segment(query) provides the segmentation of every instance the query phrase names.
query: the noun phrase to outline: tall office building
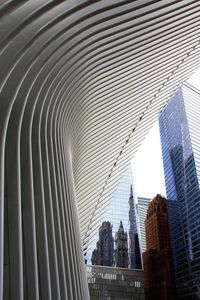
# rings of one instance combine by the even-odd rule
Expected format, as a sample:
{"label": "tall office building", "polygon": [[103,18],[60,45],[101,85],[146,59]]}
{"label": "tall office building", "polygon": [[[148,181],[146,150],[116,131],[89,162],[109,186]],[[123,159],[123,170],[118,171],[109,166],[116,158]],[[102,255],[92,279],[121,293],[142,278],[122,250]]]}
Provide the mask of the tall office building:
{"label": "tall office building", "polygon": [[[117,187],[112,196],[110,206],[109,204],[105,217],[106,215],[110,222],[111,219],[113,236],[114,237],[116,232],[118,232],[119,225],[120,219],[123,224],[123,228],[127,233],[128,257],[129,264],[128,265],[129,268],[138,269],[142,269],[140,245],[138,230],[138,225],[136,219],[136,207],[135,200],[133,194],[133,190],[131,182],[130,184],[131,179],[130,168],[128,168],[123,175],[120,180]],[[92,252],[92,257],[91,259],[93,265],[96,254],[98,256],[97,249]],[[98,242],[95,244],[98,245]]]}
{"label": "tall office building", "polygon": [[116,187],[111,196],[109,205],[107,207],[106,212],[103,218],[103,220],[108,220],[112,223],[113,227],[113,233],[117,232],[119,228],[120,219],[121,220],[123,224],[124,230],[128,232],[130,226],[129,221],[130,223],[129,216],[129,199],[130,195],[131,177],[131,169],[130,164],[127,169],[123,172],[116,186]]}
{"label": "tall office building", "polygon": [[130,188],[129,207],[129,219],[130,223],[129,234],[129,260],[130,268],[138,269],[142,269],[141,256],[141,252],[140,248],[138,230],[138,226],[136,218],[137,215],[136,210],[136,204],[134,200],[132,184]]}
{"label": "tall office building", "polygon": [[171,247],[170,238],[170,232],[168,220],[167,200],[159,195],[157,195],[150,203],[148,208],[146,221],[145,222],[146,238],[146,242],[147,250],[143,254],[144,273],[144,277],[145,299],[150,300],[170,300],[175,299],[174,290]]}
{"label": "tall office building", "polygon": [[145,222],[147,214],[148,207],[150,202],[150,198],[138,197],[137,196],[136,210],[139,235],[140,248],[142,253],[145,251],[146,251],[146,237],[145,226]]}
{"label": "tall office building", "polygon": [[115,263],[116,267],[127,268],[128,268],[129,263],[128,250],[128,239],[127,232],[124,231],[123,224],[121,220],[120,222],[119,228],[115,236]]}
{"label": "tall office building", "polygon": [[[108,221],[112,224],[112,228],[113,238],[115,237],[115,233],[118,231],[119,227],[120,220],[122,221],[124,230],[129,233],[130,225],[131,227],[130,222],[133,220],[130,220],[130,208],[129,199],[130,195],[131,177],[131,169],[130,164],[127,169],[123,172],[116,186],[110,197],[109,203],[106,208],[106,211],[102,219],[102,221]],[[97,232],[91,239],[90,246],[88,250],[87,256],[88,260],[88,264],[90,264],[90,258],[92,254],[91,252],[95,247],[99,237]],[[130,243],[129,236],[128,237],[128,243]]]}
{"label": "tall office building", "polygon": [[200,286],[200,252],[199,248],[200,242],[200,188],[199,190],[200,181],[200,91],[185,83],[176,93],[160,115],[159,120],[160,131],[165,178],[166,185],[167,197],[172,200],[177,200],[178,215],[180,218],[175,225],[172,235],[173,242],[176,246],[173,251],[178,297],[181,299],[198,299]]}

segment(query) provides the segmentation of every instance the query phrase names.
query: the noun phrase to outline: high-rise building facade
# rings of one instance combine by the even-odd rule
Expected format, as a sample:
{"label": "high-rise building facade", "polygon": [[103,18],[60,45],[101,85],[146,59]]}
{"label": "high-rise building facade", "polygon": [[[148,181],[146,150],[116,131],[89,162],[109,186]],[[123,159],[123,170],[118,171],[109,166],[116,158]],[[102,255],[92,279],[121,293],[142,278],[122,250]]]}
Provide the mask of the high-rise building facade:
{"label": "high-rise building facade", "polygon": [[[123,173],[120,178],[110,198],[110,201],[106,209],[106,211],[103,217],[103,221],[110,221],[112,225],[113,238],[115,235],[119,228],[120,219],[122,221],[124,230],[127,232],[128,253],[129,259],[129,263],[128,268],[141,269],[141,259],[140,246],[138,232],[138,228],[136,220],[136,211],[135,200],[132,186],[131,169],[130,164]],[[87,263],[90,264],[91,251],[95,248],[99,234],[95,234],[95,235],[91,240],[90,246],[88,250],[87,257],[88,258]]]}
{"label": "high-rise building facade", "polygon": [[142,269],[141,254],[141,249],[139,241],[138,226],[137,218],[136,205],[135,200],[133,195],[133,191],[132,184],[130,188],[129,207],[129,219],[130,223],[129,234],[129,260],[130,268],[138,269]]}
{"label": "high-rise building facade", "polygon": [[166,186],[167,197],[172,200],[177,200],[177,205],[179,221],[173,227],[172,236],[173,242],[176,246],[173,250],[174,261],[176,281],[178,296],[181,299],[198,299],[200,288],[200,194],[200,117],[200,92],[196,89],[185,83],[175,94],[160,115],[159,121],[163,160]]}
{"label": "high-rise building facade", "polygon": [[115,263],[116,267],[124,268],[128,268],[129,263],[128,250],[128,239],[127,232],[124,231],[123,224],[121,220],[120,223],[119,228],[115,235]]}
{"label": "high-rise building facade", "polygon": [[[140,249],[141,254],[146,251],[146,237],[145,226],[145,222],[147,214],[148,207],[150,202],[150,198],[138,197],[137,196],[137,201],[135,205],[136,218],[137,222],[138,234],[139,239]],[[141,257],[142,259],[142,254]]]}
{"label": "high-rise building facade", "polygon": [[170,247],[170,237],[168,220],[167,207],[167,200],[163,197],[159,195],[157,195],[150,203],[148,208],[147,213],[145,224],[146,236],[146,242],[147,250],[151,249],[155,249],[159,251]]}
{"label": "high-rise building facade", "polygon": [[108,222],[104,221],[99,229],[99,241],[97,242],[96,249],[94,249],[91,260],[93,265],[112,266],[113,266],[114,252],[114,239],[112,235],[112,226],[110,222]]}
{"label": "high-rise building facade", "polygon": [[[128,232],[130,227],[129,212],[130,207],[129,202],[130,193],[131,179],[131,171],[130,164],[125,171],[122,174],[119,179],[115,189],[113,191],[108,201],[108,205],[107,206],[104,214],[102,218],[102,221],[108,221],[112,224],[112,228],[113,238],[118,230],[120,221],[120,219],[123,223],[124,230]],[[91,254],[92,256],[92,251],[95,247],[99,237],[97,231],[95,234],[91,236],[90,244],[88,248],[87,259],[88,264],[90,264]]]}
{"label": "high-rise building facade", "polygon": [[103,220],[108,220],[112,223],[113,227],[113,233],[117,232],[119,228],[120,219],[121,220],[123,224],[124,230],[128,232],[129,228],[130,228],[129,211],[130,206],[129,203],[130,192],[131,180],[131,169],[130,164],[125,171],[122,174],[116,186],[116,187],[111,196],[109,205],[107,207],[106,212],[103,218]]}
{"label": "high-rise building facade", "polygon": [[[105,213],[104,219],[109,219],[112,224],[112,228],[113,238],[118,231],[119,227],[120,219],[123,225],[123,229],[127,232],[128,258],[128,267],[135,269],[142,269],[142,265],[141,248],[138,231],[139,233],[136,208],[137,210],[135,199],[131,182],[131,171],[130,167],[124,172],[119,181],[116,189],[111,197],[111,201],[107,208],[106,215]],[[99,257],[98,250],[98,246],[92,253],[92,257],[91,259],[93,265],[95,262],[95,258]],[[98,245],[100,241],[96,241],[96,245]],[[90,260],[85,263],[90,264]],[[93,250],[95,246],[91,245]],[[97,263],[98,265],[101,263]]]}
{"label": "high-rise building facade", "polygon": [[175,299],[174,282],[173,277],[172,258],[170,238],[170,232],[168,220],[167,200],[159,195],[157,195],[150,203],[148,208],[147,215],[145,223],[146,235],[146,242],[147,250],[143,254],[144,276],[145,299],[150,300],[170,300]]}

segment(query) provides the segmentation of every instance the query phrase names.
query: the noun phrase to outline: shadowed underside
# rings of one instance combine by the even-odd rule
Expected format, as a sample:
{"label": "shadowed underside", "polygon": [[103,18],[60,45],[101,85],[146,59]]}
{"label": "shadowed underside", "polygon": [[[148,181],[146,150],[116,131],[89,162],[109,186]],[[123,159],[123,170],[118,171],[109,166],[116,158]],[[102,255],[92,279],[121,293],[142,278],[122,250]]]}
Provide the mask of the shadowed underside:
{"label": "shadowed underside", "polygon": [[70,299],[77,300],[89,298],[82,255],[81,237],[86,250],[90,236],[98,225],[116,181],[137,149],[161,109],[166,103],[178,85],[185,79],[200,65],[200,26],[199,1],[127,1],[35,0],[23,1],[1,0],[0,7],[0,180],[0,299]]}

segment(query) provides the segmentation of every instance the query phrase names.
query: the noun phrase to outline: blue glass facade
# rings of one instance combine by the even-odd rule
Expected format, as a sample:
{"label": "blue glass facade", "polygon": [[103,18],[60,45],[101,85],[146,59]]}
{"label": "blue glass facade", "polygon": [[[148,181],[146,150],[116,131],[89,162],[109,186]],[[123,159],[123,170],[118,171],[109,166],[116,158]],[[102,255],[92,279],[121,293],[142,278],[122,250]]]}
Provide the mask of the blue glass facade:
{"label": "blue glass facade", "polygon": [[125,231],[128,233],[130,227],[129,216],[129,207],[130,209],[129,202],[130,193],[131,179],[131,171],[130,164],[129,166],[126,170],[122,175],[119,180],[115,190],[112,195],[111,198],[110,202],[106,210],[106,212],[103,218],[103,221],[109,221],[112,223],[113,227],[113,234],[114,234],[118,231],[120,223],[121,220]]}
{"label": "blue glass facade", "polygon": [[159,121],[163,160],[167,195],[167,199],[177,200],[177,209],[176,222],[173,223],[172,238],[175,274],[177,285],[178,298],[182,299],[199,299],[200,283],[200,191],[199,187],[200,179],[199,173],[200,167],[200,136],[199,132],[200,126],[199,116],[200,110],[200,92],[188,85],[184,84],[176,93],[160,115]]}
{"label": "blue glass facade", "polygon": [[[120,178],[111,196],[110,201],[102,218],[102,222],[109,221],[112,225],[112,230],[113,238],[115,237],[115,233],[119,230],[120,221],[122,221],[124,230],[127,234],[128,239],[128,268],[138,269],[142,268],[141,254],[139,232],[136,217],[137,214],[136,209],[135,199],[133,191],[132,186],[131,165],[129,165]],[[92,238],[90,242],[90,246],[87,252],[87,264],[91,264],[91,258],[93,250],[95,249],[98,242],[99,236],[98,231]]]}
{"label": "blue glass facade", "polygon": [[145,222],[147,214],[147,210],[151,199],[150,198],[138,197],[137,196],[136,210],[137,214],[137,218],[138,222],[140,246],[141,250],[142,253],[146,251],[146,237],[145,226]]}
{"label": "blue glass facade", "polygon": [[137,209],[135,201],[135,198],[133,194],[133,189],[131,184],[129,203],[129,217],[130,223],[129,238],[130,258],[130,267],[136,269],[142,269],[141,251],[140,247],[139,234],[139,229],[137,219],[138,215],[137,214]]}
{"label": "blue glass facade", "polygon": [[[129,237],[130,223],[129,214],[130,206],[129,202],[130,192],[130,187],[132,182],[131,177],[131,169],[130,164],[120,178],[117,184],[115,189],[112,194],[108,205],[104,214],[102,218],[102,222],[107,221],[111,222],[112,226],[112,231],[113,237],[115,237],[115,233],[119,230],[120,221],[122,221],[124,230],[128,234],[129,256],[130,257],[131,256],[130,251],[130,241]],[[88,264],[92,263],[90,261],[93,249],[95,249],[96,245],[97,242],[99,237],[97,232],[90,242],[90,246],[87,255],[87,262]],[[131,265],[130,260],[129,258],[129,266]]]}

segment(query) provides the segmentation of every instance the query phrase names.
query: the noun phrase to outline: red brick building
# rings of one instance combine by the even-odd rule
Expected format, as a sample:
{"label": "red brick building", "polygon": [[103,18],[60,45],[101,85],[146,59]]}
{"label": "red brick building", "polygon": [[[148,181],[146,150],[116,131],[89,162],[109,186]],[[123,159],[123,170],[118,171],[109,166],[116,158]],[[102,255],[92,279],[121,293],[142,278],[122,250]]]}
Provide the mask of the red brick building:
{"label": "red brick building", "polygon": [[145,299],[148,300],[168,300],[175,299],[175,294],[173,278],[172,265],[172,259],[170,243],[170,236],[168,220],[167,207],[167,200],[159,195],[157,195],[150,203],[147,213],[147,217],[145,222],[147,251],[143,253],[144,277]]}

